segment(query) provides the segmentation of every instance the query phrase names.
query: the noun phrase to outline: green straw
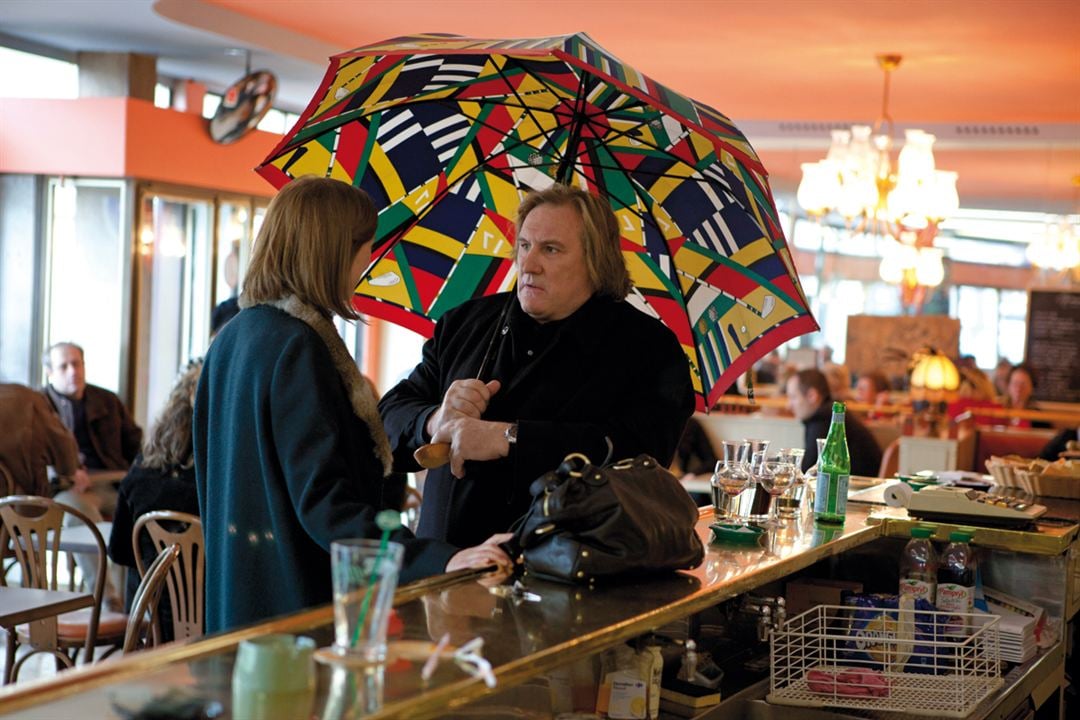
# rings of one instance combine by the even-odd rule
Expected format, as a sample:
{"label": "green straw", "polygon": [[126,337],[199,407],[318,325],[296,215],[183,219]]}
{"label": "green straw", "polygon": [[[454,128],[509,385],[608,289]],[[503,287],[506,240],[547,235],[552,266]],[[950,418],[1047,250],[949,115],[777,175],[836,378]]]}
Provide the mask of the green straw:
{"label": "green straw", "polygon": [[375,523],[382,531],[379,548],[368,579],[368,587],[360,608],[351,643],[352,647],[358,643],[361,630],[364,624],[375,585],[375,577],[388,549],[389,537],[391,532],[401,526],[400,513],[392,510],[382,510],[375,516]]}

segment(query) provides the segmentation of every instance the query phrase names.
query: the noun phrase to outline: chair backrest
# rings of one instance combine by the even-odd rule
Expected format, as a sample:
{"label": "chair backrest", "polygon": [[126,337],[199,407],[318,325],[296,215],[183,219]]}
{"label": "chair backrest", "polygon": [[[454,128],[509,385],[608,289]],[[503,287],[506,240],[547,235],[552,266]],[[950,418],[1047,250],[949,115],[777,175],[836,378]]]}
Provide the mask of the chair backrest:
{"label": "chair backrest", "polygon": [[152,628],[157,622],[157,609],[166,580],[173,565],[181,551],[179,544],[173,544],[161,551],[147,570],[138,587],[133,598],[123,645],[124,654],[146,647],[151,647],[157,643],[157,633],[146,632],[147,625]]}
{"label": "chair backrest", "polygon": [[96,569],[92,593],[93,603],[85,643],[87,664],[93,660],[93,650],[96,640],[106,579],[107,556],[105,543],[95,523],[78,509],[46,497],[23,495],[14,495],[0,499],[0,521],[9,538],[22,573],[22,586],[57,591],[57,570],[62,538],[64,515],[70,514],[86,525],[97,547]]}
{"label": "chair backrest", "polygon": [[883,478],[891,478],[898,472],[899,464],[899,451],[900,439],[898,437],[888,444],[883,453],[878,473],[878,477]]}
{"label": "chair backrest", "polygon": [[[3,561],[9,557],[8,536],[6,529],[2,523],[0,523],[0,587],[7,586],[6,576],[8,567],[3,567]],[[4,463],[0,460],[0,492],[4,497],[14,494],[14,480],[12,474]]]}
{"label": "chair backrest", "polygon": [[0,496],[5,496],[13,495],[16,491],[14,477],[12,473],[4,462],[0,460]]}
{"label": "chair backrest", "polygon": [[182,512],[162,510],[145,513],[137,520],[133,529],[132,540],[137,566],[141,575],[145,575],[146,571],[139,547],[139,535],[145,528],[157,552],[175,544],[180,546],[180,559],[171,567],[166,585],[168,590],[173,620],[174,636],[176,640],[201,637],[203,633],[204,613],[205,559],[203,549],[204,544],[201,521],[197,516]]}

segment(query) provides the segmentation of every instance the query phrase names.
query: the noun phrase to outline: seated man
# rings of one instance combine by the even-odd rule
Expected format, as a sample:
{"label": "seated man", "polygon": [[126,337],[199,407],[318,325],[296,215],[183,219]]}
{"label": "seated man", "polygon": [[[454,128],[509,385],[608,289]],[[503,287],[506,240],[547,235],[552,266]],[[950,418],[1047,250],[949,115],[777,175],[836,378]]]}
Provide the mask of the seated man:
{"label": "seated man", "polygon": [[674,334],[657,321],[624,302],[631,283],[621,254],[618,222],[607,202],[580,190],[557,186],[528,196],[518,209],[514,258],[518,276],[516,291],[473,300],[445,313],[425,347],[422,362],[380,401],[380,411],[394,452],[395,470],[417,469],[412,452],[429,441],[450,443],[450,465],[428,471],[417,535],[468,547],[508,528],[530,505],[529,485],[545,472],[555,469],[567,454],[579,451],[598,463],[610,454],[614,460],[648,453],[666,466],[671,460],[694,403],[688,361]]}
{"label": "seated man", "polygon": [[13,485],[10,492],[50,497],[52,493],[48,480],[47,467],[51,466],[60,477],[72,477],[80,467],[76,442],[71,433],[65,428],[44,398],[32,389],[21,385],[0,383],[0,464],[9,475]]}
{"label": "seated man", "polygon": [[73,433],[77,442],[82,466],[75,476],[75,491],[84,497],[67,500],[78,501],[81,510],[91,505],[104,516],[111,516],[116,504],[116,489],[111,484],[93,486],[91,493],[85,492],[89,484],[87,471],[102,470],[127,471],[139,452],[142,440],[142,430],[135,424],[123,403],[115,394],[103,388],[86,383],[83,348],[73,343],[61,342],[48,348],[42,359],[50,382],[41,391],[67,428]]}
{"label": "seated man", "polygon": [[1080,435],[1080,429],[1076,428],[1067,428],[1062,430],[1056,435],[1043,447],[1039,453],[1039,458],[1052,462],[1058,460],[1061,453],[1069,452],[1070,448],[1068,444],[1077,442]]}
{"label": "seated man", "polygon": [[[802,467],[804,471],[817,463],[817,451],[816,438],[826,438],[831,423],[833,398],[830,392],[828,381],[823,373],[814,369],[800,370],[787,381],[788,406],[792,412],[804,425],[804,455]],[[851,413],[847,413],[845,420],[846,437],[851,461],[851,474],[861,476],[876,477],[880,468],[882,453],[872,433]]]}

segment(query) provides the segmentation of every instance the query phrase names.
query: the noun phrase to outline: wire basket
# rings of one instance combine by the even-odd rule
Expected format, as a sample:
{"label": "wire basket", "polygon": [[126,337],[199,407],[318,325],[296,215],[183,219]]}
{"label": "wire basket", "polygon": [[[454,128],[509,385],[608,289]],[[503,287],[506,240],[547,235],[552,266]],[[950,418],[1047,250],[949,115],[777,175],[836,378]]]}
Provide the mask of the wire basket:
{"label": "wire basket", "polygon": [[788,705],[869,709],[946,717],[966,717],[984,698],[1001,685],[998,616],[993,615],[822,605],[791,618],[782,629],[774,631],[771,638],[771,670],[769,703]]}

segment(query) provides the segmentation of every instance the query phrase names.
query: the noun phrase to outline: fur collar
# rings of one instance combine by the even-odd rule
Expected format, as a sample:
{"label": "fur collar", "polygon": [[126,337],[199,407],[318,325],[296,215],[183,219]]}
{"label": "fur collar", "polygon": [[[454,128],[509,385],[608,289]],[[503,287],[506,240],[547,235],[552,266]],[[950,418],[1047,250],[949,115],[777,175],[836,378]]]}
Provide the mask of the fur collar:
{"label": "fur collar", "polygon": [[[332,322],[312,307],[304,303],[293,295],[265,304],[275,307],[304,322],[314,329],[329,350],[333,363],[345,386],[354,414],[367,426],[375,447],[375,454],[382,464],[385,476],[391,472],[392,458],[390,446],[378,412],[376,394],[369,380],[361,374]],[[238,304],[242,309],[256,305],[242,295]]]}

